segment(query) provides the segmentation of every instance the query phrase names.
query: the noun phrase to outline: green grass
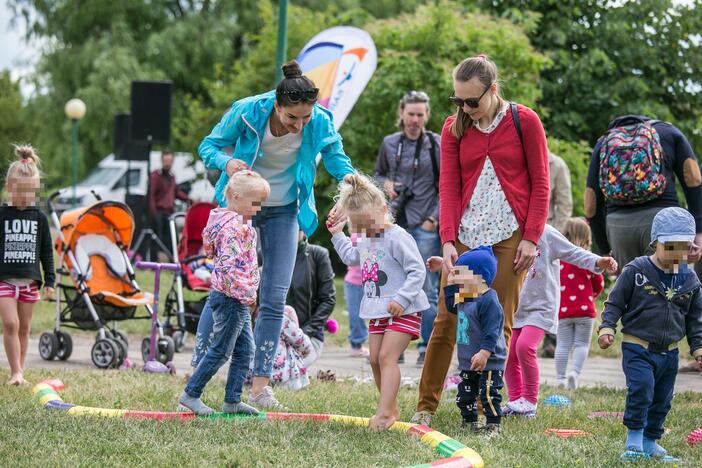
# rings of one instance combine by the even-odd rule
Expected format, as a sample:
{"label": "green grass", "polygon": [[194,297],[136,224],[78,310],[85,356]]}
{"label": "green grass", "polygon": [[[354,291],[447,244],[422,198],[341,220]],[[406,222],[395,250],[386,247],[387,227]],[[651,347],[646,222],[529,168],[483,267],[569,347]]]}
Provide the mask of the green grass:
{"label": "green grass", "polygon": [[[363,428],[330,423],[290,422],[272,423],[254,420],[145,421],[72,416],[45,410],[37,403],[27,387],[19,388],[0,385],[0,399],[3,403],[0,418],[0,459],[18,466],[45,466],[48,459],[53,466],[129,466],[133,465],[178,466],[399,466],[430,462],[436,459],[431,449],[412,437],[394,432],[375,433]],[[619,421],[587,418],[589,411],[622,411],[625,392],[599,388],[577,390],[572,408],[560,409],[540,405],[538,418],[531,420],[505,419],[502,436],[489,440],[469,434],[461,429],[458,411],[448,394],[435,418],[434,428],[462,442],[482,455],[487,466],[618,466],[625,430]],[[137,371],[61,371],[29,370],[25,377],[34,382],[51,377],[61,378],[67,386],[61,394],[64,401],[87,406],[152,410],[172,410],[185,381],[183,376],[148,375]],[[298,392],[278,390],[277,395],[296,412],[337,413],[360,416],[371,416],[377,397],[375,388],[367,384],[313,382],[308,389]],[[685,393],[676,395],[666,425],[670,430],[661,443],[673,454],[682,458],[691,466],[702,466],[702,447],[693,448],[683,442],[690,430],[702,426],[702,403],[699,394]],[[399,397],[402,420],[409,420],[416,401],[417,389],[402,388]],[[577,428],[593,433],[592,437],[561,439],[543,434],[546,428]],[[210,384],[204,396],[206,402],[218,407],[223,397],[223,381],[217,380]],[[0,380],[7,380],[7,370],[0,371]],[[549,395],[554,389],[545,387],[541,395]],[[643,466],[658,466],[652,461]]]}

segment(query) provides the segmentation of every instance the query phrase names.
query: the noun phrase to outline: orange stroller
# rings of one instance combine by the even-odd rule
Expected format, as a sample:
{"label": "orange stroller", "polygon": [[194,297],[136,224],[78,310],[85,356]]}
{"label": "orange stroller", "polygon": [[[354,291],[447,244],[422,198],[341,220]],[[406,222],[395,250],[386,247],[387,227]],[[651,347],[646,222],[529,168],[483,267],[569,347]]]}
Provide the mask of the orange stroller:
{"label": "orange stroller", "polygon": [[[62,213],[60,220],[51,201],[60,193],[51,196],[48,203],[52,220],[59,232],[55,247],[58,256],[55,327],[53,332],[44,332],[39,339],[39,349],[41,357],[46,360],[58,359],[65,360],[70,357],[72,350],[72,340],[69,334],[61,330],[61,326],[85,330],[97,330],[96,340],[91,350],[91,361],[99,368],[121,367],[127,357],[128,345],[127,335],[115,328],[115,321],[135,319],[151,320],[152,294],[141,291],[136,281],[134,271],[126,253],[134,233],[134,217],[129,207],[119,202],[98,200],[90,206],[77,208]],[[158,359],[165,363],[172,359],[174,348],[173,340],[164,334],[159,325]],[[73,284],[64,284],[60,281],[67,275]],[[144,307],[147,313],[143,315],[136,314],[139,307]]]}

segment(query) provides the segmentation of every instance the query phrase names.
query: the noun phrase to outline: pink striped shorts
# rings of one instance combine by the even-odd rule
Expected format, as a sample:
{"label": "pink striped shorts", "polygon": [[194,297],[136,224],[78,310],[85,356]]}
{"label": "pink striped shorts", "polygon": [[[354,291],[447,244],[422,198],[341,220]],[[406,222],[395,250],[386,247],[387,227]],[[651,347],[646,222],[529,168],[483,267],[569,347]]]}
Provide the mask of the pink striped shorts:
{"label": "pink striped shorts", "polygon": [[25,286],[18,286],[8,282],[0,281],[0,298],[11,297],[23,303],[35,303],[39,301],[39,291],[36,282]]}
{"label": "pink striped shorts", "polygon": [[368,329],[370,334],[383,334],[389,330],[404,333],[411,335],[413,341],[420,337],[421,317],[421,312],[405,315],[398,317],[390,317],[370,320]]}

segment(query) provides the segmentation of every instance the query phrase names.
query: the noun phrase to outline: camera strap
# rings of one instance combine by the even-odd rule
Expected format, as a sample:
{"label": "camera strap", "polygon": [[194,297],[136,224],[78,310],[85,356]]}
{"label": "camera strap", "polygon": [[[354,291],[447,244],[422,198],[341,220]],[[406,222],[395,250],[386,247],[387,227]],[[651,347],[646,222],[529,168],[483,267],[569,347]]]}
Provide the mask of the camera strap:
{"label": "camera strap", "polygon": [[[413,162],[413,168],[410,188],[412,188],[415,182],[416,174],[420,164],[420,159],[424,138],[424,131],[416,141],[415,146],[415,152]],[[393,176],[393,183],[396,183],[397,176],[402,158],[402,153],[405,138],[404,133],[402,133],[395,155],[395,170]]]}

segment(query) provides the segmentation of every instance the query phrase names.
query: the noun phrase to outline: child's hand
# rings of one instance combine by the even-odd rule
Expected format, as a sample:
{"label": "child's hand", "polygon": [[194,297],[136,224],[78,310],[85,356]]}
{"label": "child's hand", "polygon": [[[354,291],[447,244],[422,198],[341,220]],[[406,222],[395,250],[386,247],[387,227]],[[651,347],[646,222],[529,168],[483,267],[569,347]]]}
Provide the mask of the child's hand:
{"label": "child's hand", "polygon": [[612,257],[606,256],[604,257],[600,257],[596,262],[597,267],[604,270],[608,273],[613,274],[617,272],[618,266],[617,262]]}
{"label": "child's hand", "polygon": [[426,268],[431,272],[438,272],[442,268],[444,261],[442,257],[438,256],[432,256],[427,259],[426,264]]}
{"label": "child's hand", "polygon": [[402,315],[404,311],[404,307],[403,307],[398,303],[394,301],[390,301],[390,302],[387,309],[390,314],[394,317],[398,317]]}
{"label": "child's hand", "polygon": [[698,363],[700,371],[702,371],[702,356],[697,356],[696,358],[696,362]]}
{"label": "child's hand", "polygon": [[345,226],[347,222],[347,218],[343,218],[339,219],[336,223],[333,223],[331,218],[329,219],[328,219],[326,224],[329,231],[332,235],[332,236],[343,231],[344,227]]}
{"label": "child's hand", "polygon": [[54,297],[55,292],[54,288],[50,287],[44,287],[43,290],[43,299],[46,300],[50,299]]}
{"label": "child's hand", "polygon": [[471,359],[471,366],[470,371],[482,371],[486,368],[487,361],[491,354],[488,350],[481,349],[478,353],[474,354]]}
{"label": "child's hand", "polygon": [[614,337],[613,335],[605,334],[607,335],[603,335],[598,338],[598,345],[599,345],[601,349],[606,349],[610,347],[613,343],[614,341]]}

